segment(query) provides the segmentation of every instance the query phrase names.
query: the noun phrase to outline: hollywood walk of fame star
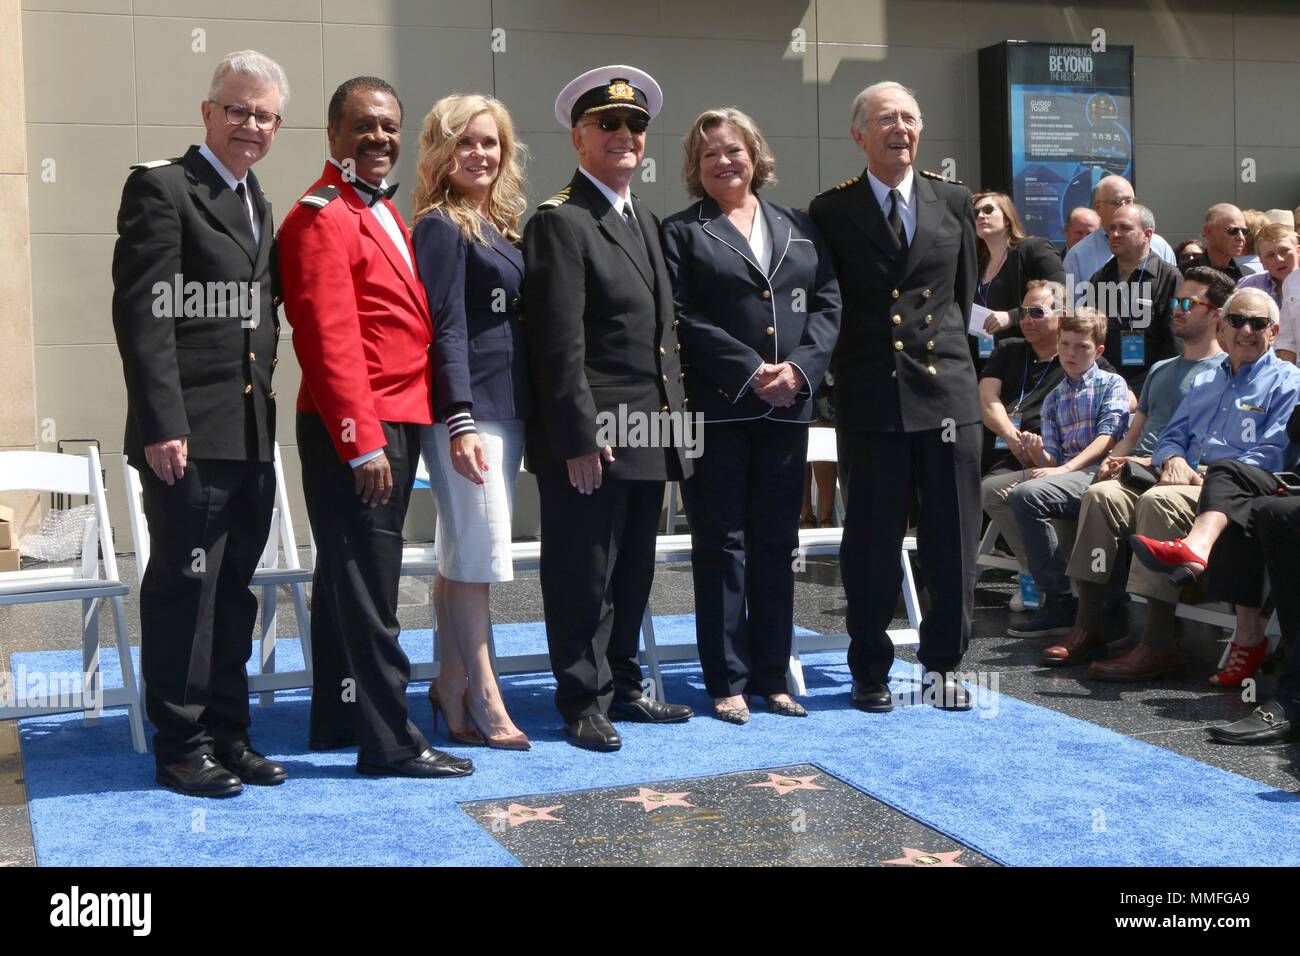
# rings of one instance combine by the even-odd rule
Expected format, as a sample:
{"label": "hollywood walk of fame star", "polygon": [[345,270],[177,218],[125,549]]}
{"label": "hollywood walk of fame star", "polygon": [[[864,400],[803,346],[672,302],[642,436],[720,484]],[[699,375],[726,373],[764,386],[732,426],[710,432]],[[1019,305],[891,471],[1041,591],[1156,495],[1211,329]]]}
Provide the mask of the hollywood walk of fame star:
{"label": "hollywood walk of fame star", "polygon": [[561,810],[563,805],[535,808],[515,803],[510,803],[508,810],[492,812],[484,815],[484,819],[501,819],[506,821],[511,828],[530,822],[565,822],[551,815],[552,811]]}
{"label": "hollywood walk of fame star", "polygon": [[768,787],[773,789],[778,793],[783,794],[799,790],[822,790],[827,789],[811,782],[821,775],[815,774],[800,777],[768,772],[768,781],[745,785],[749,787]]}
{"label": "hollywood walk of fame star", "polygon": [[962,863],[956,862],[956,858],[965,851],[961,850],[934,853],[903,847],[903,858],[882,861],[886,864],[919,867],[933,866],[942,867],[965,867]]}
{"label": "hollywood walk of fame star", "polygon": [[639,795],[620,798],[615,798],[620,802],[630,802],[641,803],[645,811],[649,812],[662,807],[672,807],[672,806],[693,808],[696,806],[683,799],[689,795],[689,791],[677,793],[660,792],[647,787],[638,787]]}

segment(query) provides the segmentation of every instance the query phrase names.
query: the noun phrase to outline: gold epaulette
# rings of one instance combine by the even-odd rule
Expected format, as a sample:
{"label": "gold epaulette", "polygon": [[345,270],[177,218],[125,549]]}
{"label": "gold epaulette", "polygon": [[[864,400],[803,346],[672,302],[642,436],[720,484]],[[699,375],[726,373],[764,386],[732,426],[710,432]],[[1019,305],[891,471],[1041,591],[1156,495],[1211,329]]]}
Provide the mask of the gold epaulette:
{"label": "gold epaulette", "polygon": [[143,169],[150,170],[176,164],[182,162],[181,158],[172,158],[170,159],[156,160],[137,163],[131,165],[129,169],[136,170]]}
{"label": "gold epaulette", "polygon": [[538,209],[544,209],[555,208],[565,203],[570,197],[570,190],[568,186],[561,190],[543,202],[539,204]]}
{"label": "gold epaulette", "polygon": [[842,190],[859,182],[861,177],[855,176],[842,182],[824,191],[819,195],[824,195],[836,191]]}
{"label": "gold epaulette", "polygon": [[959,185],[965,185],[961,180],[949,180],[942,174],[926,170],[922,170],[920,175],[934,180],[948,182]]}

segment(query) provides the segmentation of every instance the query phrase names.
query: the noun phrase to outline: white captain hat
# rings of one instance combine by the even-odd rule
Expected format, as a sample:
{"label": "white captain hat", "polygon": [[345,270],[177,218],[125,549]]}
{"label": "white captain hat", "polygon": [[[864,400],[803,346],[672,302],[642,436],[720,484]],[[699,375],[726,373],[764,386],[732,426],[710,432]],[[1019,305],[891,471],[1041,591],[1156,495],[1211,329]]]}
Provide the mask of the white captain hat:
{"label": "white captain hat", "polygon": [[562,127],[568,129],[575,127],[582,116],[590,113],[619,108],[629,109],[643,113],[652,121],[662,109],[663,97],[659,84],[645,71],[626,65],[610,65],[588,70],[568,83],[559,94],[555,103],[555,117]]}

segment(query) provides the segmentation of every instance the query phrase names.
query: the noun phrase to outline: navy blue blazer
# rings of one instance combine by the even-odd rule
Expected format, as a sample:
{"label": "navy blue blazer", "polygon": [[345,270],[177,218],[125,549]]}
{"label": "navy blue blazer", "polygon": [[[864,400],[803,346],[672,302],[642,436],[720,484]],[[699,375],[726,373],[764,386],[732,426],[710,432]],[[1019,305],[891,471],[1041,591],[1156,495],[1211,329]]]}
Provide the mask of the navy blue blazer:
{"label": "navy blue blazer", "polygon": [[[841,309],[839,288],[827,250],[807,214],[759,199],[760,213],[765,216],[772,239],[770,271],[763,274],[748,242],[709,196],[663,222],[664,250],[673,290],[690,411],[704,414],[706,423],[763,419],[796,422],[810,422],[814,413],[813,396],[826,373],[839,332]],[[788,361],[801,371],[807,383],[789,408],[776,408],[754,395],[748,383],[763,362],[777,364]]]}
{"label": "navy blue blazer", "polygon": [[434,420],[445,420],[452,410],[467,405],[476,420],[526,419],[532,411],[525,338],[521,324],[520,293],[524,272],[523,255],[494,228],[485,224],[489,244],[465,239],[456,225],[442,211],[434,210],[419,220],[412,235],[418,273],[425,286],[434,325]]}

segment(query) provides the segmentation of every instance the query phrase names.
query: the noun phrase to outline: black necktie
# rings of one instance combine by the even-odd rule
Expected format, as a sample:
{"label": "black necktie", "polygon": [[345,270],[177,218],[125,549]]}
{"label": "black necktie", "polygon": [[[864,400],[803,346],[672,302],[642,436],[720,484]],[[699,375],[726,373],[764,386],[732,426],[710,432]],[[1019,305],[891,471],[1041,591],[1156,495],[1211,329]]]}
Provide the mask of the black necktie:
{"label": "black necktie", "polygon": [[905,227],[901,215],[901,194],[897,188],[892,188],[889,193],[891,200],[891,206],[888,218],[889,225],[898,237],[902,250],[908,249],[908,244]]}
{"label": "black necktie", "polygon": [[371,208],[382,199],[392,199],[398,190],[399,184],[395,183],[387,187],[375,187],[358,178],[353,183],[357,188],[371,197],[368,204]]}
{"label": "black necktie", "polygon": [[241,208],[244,214],[243,220],[248,224],[248,236],[250,240],[257,241],[252,226],[252,216],[250,212],[247,197],[246,183],[242,182],[237,183],[234,191],[240,200]]}
{"label": "black necktie", "polygon": [[644,248],[645,241],[633,212],[632,207],[630,202],[624,202],[623,207],[623,217],[634,234],[639,244]]}

